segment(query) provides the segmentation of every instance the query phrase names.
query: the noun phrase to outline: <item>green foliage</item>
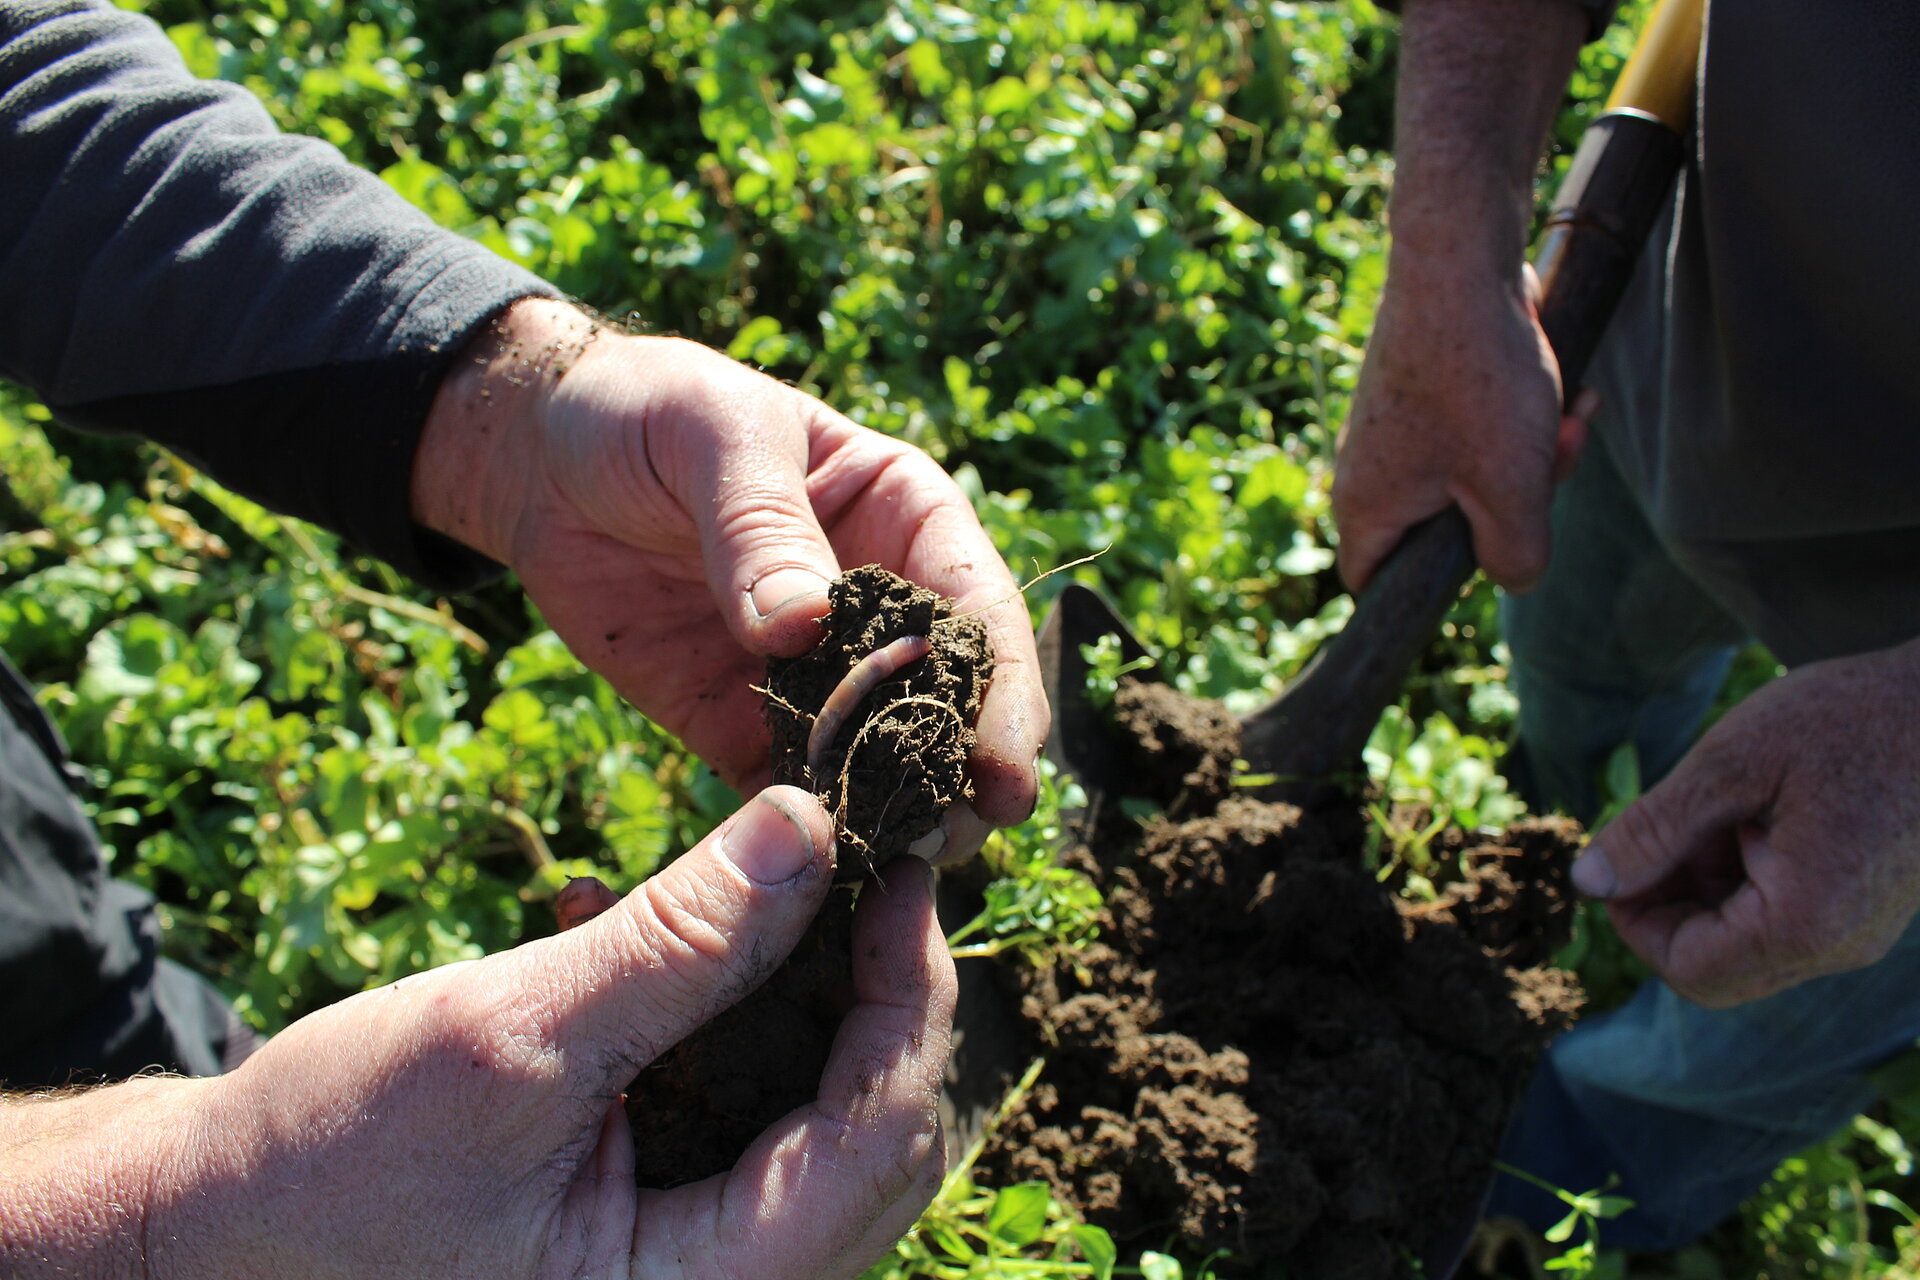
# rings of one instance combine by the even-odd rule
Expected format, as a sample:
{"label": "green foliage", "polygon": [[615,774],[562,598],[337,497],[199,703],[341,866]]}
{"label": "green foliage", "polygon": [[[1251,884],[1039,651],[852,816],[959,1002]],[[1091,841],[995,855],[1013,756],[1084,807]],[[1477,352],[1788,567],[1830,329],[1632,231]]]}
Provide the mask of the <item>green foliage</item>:
{"label": "green foliage", "polygon": [[1508,792],[1505,778],[1498,771],[1495,743],[1477,734],[1462,732],[1446,714],[1435,712],[1416,730],[1412,717],[1402,705],[1388,708],[1363,749],[1367,768],[1381,798],[1370,805],[1371,835],[1379,846],[1371,855],[1383,880],[1404,866],[1417,893],[1432,864],[1428,844],[1450,825],[1468,829],[1505,826],[1524,812],[1524,806]]}
{"label": "green foliage", "polygon": [[1544,1270],[1565,1272],[1582,1280],[1613,1280],[1624,1275],[1622,1260],[1616,1255],[1603,1255],[1599,1248],[1600,1222],[1617,1217],[1633,1206],[1630,1199],[1604,1194],[1612,1185],[1584,1193],[1575,1193],[1557,1187],[1523,1170],[1501,1163],[1500,1170],[1551,1193],[1568,1207],[1564,1216],[1542,1233],[1546,1244],[1564,1247],[1561,1253],[1545,1261]]}
{"label": "green foliage", "polygon": [[139,489],[78,482],[25,413],[0,423],[21,528],[0,539],[0,644],[42,683],[41,694],[96,786],[87,800],[116,871],[160,895],[169,952],[223,982],[250,1017],[269,1029],[364,986],[504,947],[550,928],[528,905],[545,901],[570,873],[592,870],[629,884],[706,831],[729,808],[694,765],[530,618],[512,619],[498,642],[484,641],[446,606],[405,595],[386,569],[344,557],[332,536],[270,514],[170,460],[156,460]]}
{"label": "green foliage", "polygon": [[[1058,773],[1051,761],[1043,759],[1039,764],[1040,786],[1034,813],[1020,826],[991,834],[979,857],[996,877],[986,888],[983,911],[948,937],[955,958],[989,956],[1016,949],[1036,966],[1081,949],[1098,935],[1098,920],[1105,906],[1096,885],[1084,874],[1054,862],[1063,841],[1064,813],[1084,806],[1087,798],[1077,782]],[[965,943],[974,934],[985,934],[983,942]]]}
{"label": "green foliage", "polygon": [[977,1186],[965,1171],[949,1178],[912,1233],[898,1243],[891,1254],[867,1272],[864,1280],[906,1280],[913,1276],[933,1280],[966,1280],[973,1277],[1018,1277],[1033,1280],[1107,1280],[1115,1274],[1118,1251],[1107,1231],[1077,1222],[1069,1209],[1054,1198],[1045,1183],[1025,1182],[996,1190]]}
{"label": "green foliage", "polygon": [[1094,643],[1081,646],[1082,656],[1088,665],[1087,678],[1087,694],[1092,706],[1102,710],[1110,709],[1114,704],[1122,679],[1136,672],[1153,670],[1155,664],[1151,658],[1144,656],[1129,661],[1124,658],[1119,638],[1111,634],[1103,634]]}

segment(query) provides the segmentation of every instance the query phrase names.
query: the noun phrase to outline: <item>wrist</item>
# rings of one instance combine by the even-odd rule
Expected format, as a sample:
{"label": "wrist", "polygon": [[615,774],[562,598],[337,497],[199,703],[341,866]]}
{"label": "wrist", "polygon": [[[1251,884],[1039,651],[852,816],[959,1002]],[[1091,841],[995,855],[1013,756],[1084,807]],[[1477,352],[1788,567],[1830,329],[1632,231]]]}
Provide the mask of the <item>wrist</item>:
{"label": "wrist", "polygon": [[0,1183],[0,1273],[10,1277],[53,1276],[145,1280],[179,1238],[173,1211],[193,1198],[191,1152],[203,1142],[203,1103],[216,1081],[156,1077],[84,1092],[0,1098],[0,1166],[8,1171]]}
{"label": "wrist", "polygon": [[600,324],[569,304],[531,296],[511,305],[470,337],[439,386],[414,456],[409,492],[413,519],[506,565],[512,563],[513,535],[538,468],[547,397],[601,330]]}
{"label": "wrist", "polygon": [[1396,115],[1396,171],[1388,221],[1394,237],[1394,270],[1421,261],[1454,270],[1515,276],[1527,246],[1535,176],[1546,137],[1586,31],[1584,11],[1565,0],[1406,0]]}

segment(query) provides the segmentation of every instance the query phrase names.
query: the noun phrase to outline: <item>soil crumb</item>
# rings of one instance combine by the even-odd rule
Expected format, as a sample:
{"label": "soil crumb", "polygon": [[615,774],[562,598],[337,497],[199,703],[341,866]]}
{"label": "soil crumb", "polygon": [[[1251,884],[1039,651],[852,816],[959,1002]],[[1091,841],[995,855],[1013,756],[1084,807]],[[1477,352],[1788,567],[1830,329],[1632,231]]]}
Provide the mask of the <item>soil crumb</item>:
{"label": "soil crumb", "polygon": [[1206,805],[1222,799],[1231,787],[1232,763],[1239,753],[1240,732],[1237,720],[1220,704],[1186,697],[1158,682],[1126,680],[1115,693],[1114,717],[1143,781],[1155,787],[1150,797],[1165,804]]}
{"label": "soil crumb", "polygon": [[[984,623],[974,617],[953,615],[950,602],[878,566],[870,565],[848,571],[831,586],[826,638],[807,655],[769,661],[766,716],[773,738],[773,781],[805,787],[819,797],[838,824],[841,876],[855,878],[879,867],[934,830],[947,807],[972,795],[966,761],[975,741],[973,727],[993,666]],[[821,710],[857,662],[906,635],[929,637],[931,650],[884,681],[863,697],[823,750],[817,769],[808,767],[809,741]]]}
{"label": "soil crumb", "polygon": [[[1313,1280],[1405,1276],[1444,1230],[1474,1213],[1510,1107],[1534,1054],[1580,1003],[1570,976],[1537,967],[1566,937],[1573,919],[1566,878],[1580,829],[1562,820],[1523,823],[1498,836],[1475,835],[1458,858],[1463,878],[1439,902],[1406,908],[1360,865],[1364,825],[1350,809],[1323,814],[1231,795],[1202,817],[1152,822],[1139,840],[1111,827],[1066,859],[1098,880],[1109,904],[1100,942],[1049,969],[1015,971],[1021,1012],[1048,1058],[1039,1084],[994,1137],[980,1165],[990,1185],[1038,1178],[1119,1238],[1153,1244],[1174,1232],[1193,1252],[1232,1251],[1228,1269],[1268,1263]],[[1129,702],[1127,729],[1161,757],[1166,776],[1140,790],[1156,797],[1211,789],[1232,760],[1193,758],[1194,725],[1217,724],[1224,715],[1165,690]]]}

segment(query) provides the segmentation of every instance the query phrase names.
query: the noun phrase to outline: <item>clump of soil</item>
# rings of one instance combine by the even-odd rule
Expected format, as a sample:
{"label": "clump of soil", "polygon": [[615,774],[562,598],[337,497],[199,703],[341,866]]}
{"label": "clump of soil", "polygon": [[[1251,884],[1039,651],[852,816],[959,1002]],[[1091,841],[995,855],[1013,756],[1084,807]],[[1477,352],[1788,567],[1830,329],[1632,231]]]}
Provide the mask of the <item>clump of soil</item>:
{"label": "clump of soil", "polygon": [[[835,879],[859,880],[932,830],[947,806],[971,794],[965,768],[975,720],[992,664],[984,627],[977,619],[952,617],[950,603],[874,565],[850,571],[832,585],[827,638],[809,655],[769,662],[767,719],[774,733],[774,781],[807,787],[837,817],[839,865]],[[754,1139],[782,1116],[814,1100],[840,1021],[852,1004],[851,917],[855,888],[837,886],[789,959],[758,989],[650,1064],[628,1089],[626,1110],[635,1138],[637,1185],[668,1189],[731,1169]],[[851,668],[867,654],[908,634],[930,637],[931,652],[881,684],[852,711],[814,774],[807,767],[807,742],[814,718]]]}
{"label": "clump of soil", "polygon": [[732,1169],[748,1146],[779,1118],[815,1099],[837,1027],[854,1002],[850,962],[853,889],[837,885],[797,948],[767,982],[652,1062],[628,1089],[625,1108],[634,1137],[636,1185],[651,1188],[671,1188]]}
{"label": "clump of soil", "polygon": [[[1563,820],[1526,823],[1457,852],[1465,875],[1439,902],[1406,908],[1360,865],[1362,825],[1353,811],[1322,814],[1234,795],[1186,822],[1155,821],[1138,841],[1109,829],[1066,858],[1098,880],[1109,904],[1100,943],[1076,956],[1018,977],[1020,1008],[1048,1059],[1041,1081],[995,1136],[981,1164],[988,1181],[1043,1180],[1116,1236],[1154,1244],[1175,1232],[1195,1253],[1227,1248],[1240,1263],[1271,1262],[1315,1279],[1401,1276],[1435,1246],[1434,1235],[1474,1213],[1507,1115],[1531,1058],[1580,1002],[1566,975],[1536,968],[1571,930],[1566,878],[1579,830]],[[1233,757],[1195,759],[1192,746],[1224,719],[1168,690],[1123,697],[1123,721],[1167,772],[1146,794],[1219,795]]]}
{"label": "clump of soil", "polygon": [[[769,661],[766,718],[773,736],[774,782],[802,786],[817,795],[838,824],[842,875],[858,875],[883,865],[933,831],[947,807],[972,796],[966,761],[975,740],[973,726],[994,664],[984,625],[977,617],[953,615],[950,602],[874,564],[848,571],[831,586],[826,638],[807,655]],[[909,636],[929,637],[931,651],[873,688],[829,742],[814,768],[809,766],[809,741],[822,708],[858,662],[896,640]]]}
{"label": "clump of soil", "polygon": [[1220,703],[1185,697],[1166,684],[1127,679],[1116,692],[1113,712],[1147,798],[1184,809],[1203,808],[1227,796],[1232,786],[1232,763],[1239,753],[1240,733],[1238,722]]}

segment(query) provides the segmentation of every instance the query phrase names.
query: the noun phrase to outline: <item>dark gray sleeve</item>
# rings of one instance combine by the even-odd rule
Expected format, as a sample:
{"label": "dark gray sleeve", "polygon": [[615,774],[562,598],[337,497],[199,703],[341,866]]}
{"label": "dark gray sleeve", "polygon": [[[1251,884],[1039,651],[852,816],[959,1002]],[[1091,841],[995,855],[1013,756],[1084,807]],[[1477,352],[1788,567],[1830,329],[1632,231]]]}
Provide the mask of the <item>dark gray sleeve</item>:
{"label": "dark gray sleeve", "polygon": [[[1588,14],[1588,40],[1597,39],[1610,23],[1621,0],[1562,0],[1562,2],[1573,3]],[[1402,0],[1374,0],[1378,7],[1396,13],[1401,10]]]}
{"label": "dark gray sleeve", "polygon": [[3,0],[0,10],[0,373],[33,388],[63,421],[85,429],[141,434],[174,448],[232,487],[280,510],[321,522],[414,575],[448,586],[481,577],[487,563],[411,523],[407,496],[414,448],[435,388],[465,337],[516,298],[556,293],[536,277],[431,221],[323,141],[280,134],[260,104],[241,87],[195,79],[157,25],[98,0]]}

